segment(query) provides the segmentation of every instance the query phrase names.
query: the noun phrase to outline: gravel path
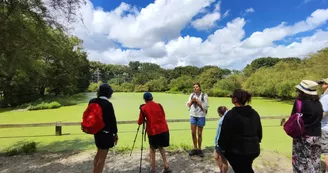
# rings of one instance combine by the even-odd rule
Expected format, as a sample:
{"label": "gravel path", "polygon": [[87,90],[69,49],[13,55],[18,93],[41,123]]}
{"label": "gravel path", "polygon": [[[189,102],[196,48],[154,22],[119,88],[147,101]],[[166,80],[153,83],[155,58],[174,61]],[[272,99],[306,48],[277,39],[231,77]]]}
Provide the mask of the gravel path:
{"label": "gravel path", "polygon": [[[21,155],[9,157],[0,156],[0,173],[90,173],[92,169],[92,163],[95,152],[91,151],[86,151],[82,152],[73,152],[51,153],[38,153],[31,155]],[[212,156],[212,153],[205,153],[205,157],[202,159],[196,156],[190,158],[186,152],[170,152],[167,153],[170,166],[174,173],[215,173],[219,171]],[[139,173],[140,150],[135,150],[131,157],[127,154],[118,154],[110,153],[107,158],[104,173]],[[260,157],[254,162],[255,173],[273,173],[280,172],[287,173],[292,172],[290,159],[279,155],[275,153],[262,153]],[[146,154],[147,150],[144,150],[142,172],[146,173],[149,169],[149,164],[146,158]],[[161,172],[163,166],[160,155],[158,153],[156,157],[157,165],[157,172]],[[229,172],[233,172],[230,167]]]}

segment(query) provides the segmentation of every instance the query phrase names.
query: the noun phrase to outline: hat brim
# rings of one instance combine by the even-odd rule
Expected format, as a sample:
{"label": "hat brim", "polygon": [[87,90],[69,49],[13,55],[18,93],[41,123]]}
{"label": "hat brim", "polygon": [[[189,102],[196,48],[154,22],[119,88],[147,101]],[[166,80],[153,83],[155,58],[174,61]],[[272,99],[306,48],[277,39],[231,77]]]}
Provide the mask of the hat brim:
{"label": "hat brim", "polygon": [[297,85],[294,87],[301,91],[309,95],[318,95],[317,92],[318,91],[309,91],[304,89],[299,85]]}

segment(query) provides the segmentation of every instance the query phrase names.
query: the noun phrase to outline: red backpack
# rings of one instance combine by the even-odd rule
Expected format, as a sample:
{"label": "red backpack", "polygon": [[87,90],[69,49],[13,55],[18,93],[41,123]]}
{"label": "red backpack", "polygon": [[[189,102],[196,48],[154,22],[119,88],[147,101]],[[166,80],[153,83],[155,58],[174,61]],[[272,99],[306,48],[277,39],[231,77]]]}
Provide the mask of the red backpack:
{"label": "red backpack", "polygon": [[88,134],[95,134],[101,131],[105,126],[103,119],[101,107],[96,103],[93,103],[89,104],[85,111],[84,111],[82,119],[81,126],[82,131]]}

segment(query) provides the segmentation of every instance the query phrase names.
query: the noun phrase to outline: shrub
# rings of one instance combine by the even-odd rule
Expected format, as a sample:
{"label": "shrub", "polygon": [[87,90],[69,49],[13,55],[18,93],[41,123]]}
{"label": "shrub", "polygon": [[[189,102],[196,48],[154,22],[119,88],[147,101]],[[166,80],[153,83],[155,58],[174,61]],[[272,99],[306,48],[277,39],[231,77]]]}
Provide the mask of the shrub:
{"label": "shrub", "polygon": [[33,105],[28,108],[30,110],[38,110],[49,109],[53,109],[61,107],[61,104],[55,101],[49,103],[43,102],[37,105],[33,106]]}
{"label": "shrub", "polygon": [[90,83],[90,84],[87,90],[89,92],[97,92],[97,90],[99,87],[100,83]]}
{"label": "shrub", "polygon": [[6,156],[12,156],[22,154],[31,154],[36,152],[37,151],[36,142],[28,142],[30,143],[26,143],[19,147],[11,149],[6,152],[5,153]]}

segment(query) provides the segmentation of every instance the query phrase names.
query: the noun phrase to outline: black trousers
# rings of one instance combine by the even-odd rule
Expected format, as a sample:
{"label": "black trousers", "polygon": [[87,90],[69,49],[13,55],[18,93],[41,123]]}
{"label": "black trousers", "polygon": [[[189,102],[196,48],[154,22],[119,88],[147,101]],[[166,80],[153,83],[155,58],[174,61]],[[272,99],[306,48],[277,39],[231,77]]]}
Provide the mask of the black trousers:
{"label": "black trousers", "polygon": [[252,164],[255,158],[257,158],[259,155],[259,153],[257,154],[244,155],[240,155],[233,153],[225,153],[225,156],[229,162],[233,169],[235,173],[254,173],[253,169],[252,168]]}

